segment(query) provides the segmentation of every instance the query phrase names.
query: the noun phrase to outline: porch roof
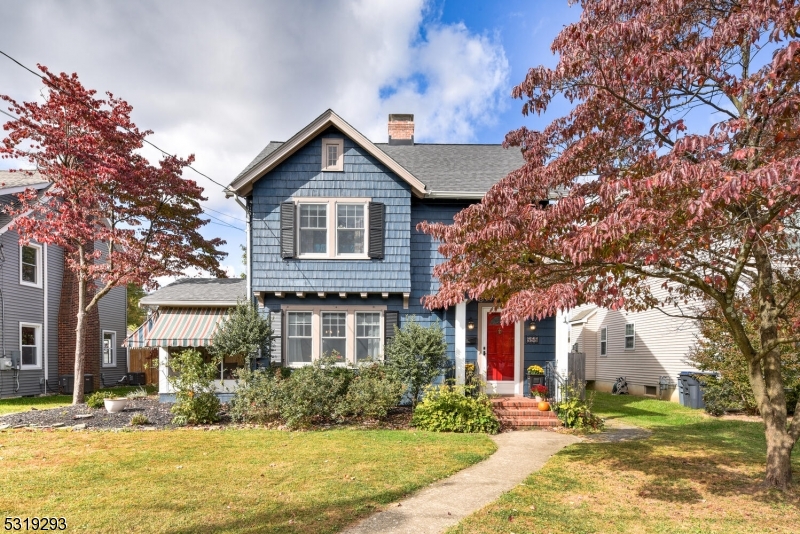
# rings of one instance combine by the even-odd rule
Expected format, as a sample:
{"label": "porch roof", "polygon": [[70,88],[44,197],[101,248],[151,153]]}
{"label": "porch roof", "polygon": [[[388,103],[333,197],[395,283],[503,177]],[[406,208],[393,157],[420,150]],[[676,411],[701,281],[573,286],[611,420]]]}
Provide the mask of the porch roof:
{"label": "porch roof", "polygon": [[224,307],[210,308],[162,308],[154,314],[130,336],[125,341],[125,345],[130,348],[155,347],[190,347],[209,346],[215,331],[228,314],[229,308]]}

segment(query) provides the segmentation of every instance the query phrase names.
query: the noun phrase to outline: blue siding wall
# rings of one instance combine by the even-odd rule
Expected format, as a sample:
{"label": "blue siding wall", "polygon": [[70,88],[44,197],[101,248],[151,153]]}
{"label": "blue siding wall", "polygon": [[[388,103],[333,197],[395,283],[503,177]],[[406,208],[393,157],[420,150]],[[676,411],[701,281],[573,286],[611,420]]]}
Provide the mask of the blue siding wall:
{"label": "blue siding wall", "polygon": [[[411,291],[409,234],[411,191],[407,184],[347,137],[331,128],[308,143],[255,184],[252,194],[252,231],[253,291],[318,292],[407,292]],[[279,247],[280,223],[279,217],[280,205],[293,197],[364,197],[386,204],[385,243],[385,255],[383,260],[316,260],[281,259]],[[322,137],[344,139],[344,172],[321,172]]]}

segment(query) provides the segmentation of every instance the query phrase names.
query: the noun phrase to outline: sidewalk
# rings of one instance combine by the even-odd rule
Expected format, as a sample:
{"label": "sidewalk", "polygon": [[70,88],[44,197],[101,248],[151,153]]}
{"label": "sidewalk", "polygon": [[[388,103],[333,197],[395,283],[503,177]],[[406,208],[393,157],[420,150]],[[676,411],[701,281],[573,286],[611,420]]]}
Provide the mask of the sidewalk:
{"label": "sidewalk", "polygon": [[541,468],[551,456],[566,446],[582,440],[574,436],[544,431],[514,431],[491,437],[499,447],[497,451],[488,459],[433,484],[404,500],[389,506],[386,510],[378,512],[342,532],[348,534],[391,533],[398,534],[440,533],[466,516],[497,499],[500,495],[520,483],[531,473]]}

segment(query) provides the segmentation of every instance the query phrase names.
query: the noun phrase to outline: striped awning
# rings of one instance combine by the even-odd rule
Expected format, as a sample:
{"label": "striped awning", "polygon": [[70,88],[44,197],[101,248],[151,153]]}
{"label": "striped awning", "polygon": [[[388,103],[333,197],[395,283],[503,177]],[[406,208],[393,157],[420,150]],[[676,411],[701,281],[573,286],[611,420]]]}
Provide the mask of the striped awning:
{"label": "striped awning", "polygon": [[126,340],[126,345],[131,348],[152,347],[190,347],[207,346],[211,344],[211,339],[221,321],[225,319],[229,312],[229,308],[160,308],[157,315],[154,315],[130,336]]}

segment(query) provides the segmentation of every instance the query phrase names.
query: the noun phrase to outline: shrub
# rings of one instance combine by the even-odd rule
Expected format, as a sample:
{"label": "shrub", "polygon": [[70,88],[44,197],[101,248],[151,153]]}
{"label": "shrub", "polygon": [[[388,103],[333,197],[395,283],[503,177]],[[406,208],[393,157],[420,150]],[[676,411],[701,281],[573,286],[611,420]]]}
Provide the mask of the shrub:
{"label": "shrub", "polygon": [[352,378],[352,370],[336,366],[334,357],[324,356],[310,365],[293,370],[289,378],[280,383],[280,413],[289,428],[299,428],[309,426],[313,423],[329,420],[334,417],[338,399],[345,395],[348,383]]}
{"label": "shrub", "polygon": [[132,415],[130,422],[131,425],[142,425],[151,424],[148,418],[145,414],[139,413]]}
{"label": "shrub", "polygon": [[86,398],[86,403],[89,408],[98,409],[104,407],[104,398],[112,398],[117,396],[113,392],[105,390],[98,390]]}
{"label": "shrub", "polygon": [[280,418],[280,414],[282,398],[282,385],[283,379],[280,370],[271,368],[252,371],[246,370],[240,370],[238,374],[239,382],[235,395],[230,404],[229,412],[233,421],[238,422],[264,424]]}
{"label": "shrub", "polygon": [[341,417],[352,416],[383,420],[387,415],[389,410],[398,404],[406,387],[383,365],[379,363],[370,363],[360,367],[356,376],[352,378],[346,393],[339,401],[336,408],[336,415]]}
{"label": "shrub", "polygon": [[126,396],[129,399],[134,399],[145,398],[149,395],[146,389],[142,387],[140,387],[135,390],[128,392]]}
{"label": "shrub", "polygon": [[176,402],[171,409],[174,415],[173,423],[179,425],[212,423],[218,421],[221,404],[215,393],[213,381],[219,377],[219,358],[214,357],[210,363],[205,363],[202,354],[194,349],[189,349],[170,356],[169,365],[172,372],[168,379],[170,383],[176,391]]}
{"label": "shrub", "polygon": [[254,304],[245,301],[241,301],[231,310],[227,320],[215,331],[209,349],[210,353],[220,358],[231,356],[245,356],[245,361],[249,364],[251,357],[257,354],[262,358],[269,360],[270,354],[270,337],[272,332],[269,319],[260,315]]}
{"label": "shrub", "polygon": [[567,387],[565,393],[565,399],[555,405],[554,408],[558,418],[563,423],[566,428],[572,428],[580,430],[602,430],[604,426],[603,419],[592,413],[591,408],[594,399],[593,395],[585,401],[581,400],[580,396],[575,388]]}
{"label": "shrub", "polygon": [[438,432],[461,432],[468,433],[483,432],[493,434],[499,432],[499,423],[492,410],[491,402],[485,394],[479,394],[475,397],[467,396],[464,386],[455,386],[443,385],[428,388],[422,401],[416,406],[412,418],[412,424],[419,429]]}
{"label": "shrub", "polygon": [[416,405],[420,395],[424,388],[440,375],[447,361],[444,333],[438,321],[426,327],[419,324],[414,316],[410,316],[403,327],[395,332],[395,336],[385,349],[386,361],[401,382],[405,384],[411,397],[412,405]]}

